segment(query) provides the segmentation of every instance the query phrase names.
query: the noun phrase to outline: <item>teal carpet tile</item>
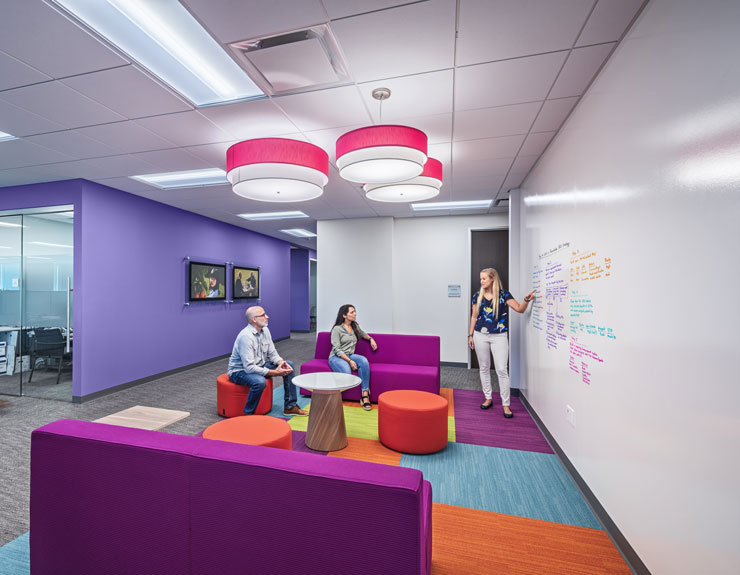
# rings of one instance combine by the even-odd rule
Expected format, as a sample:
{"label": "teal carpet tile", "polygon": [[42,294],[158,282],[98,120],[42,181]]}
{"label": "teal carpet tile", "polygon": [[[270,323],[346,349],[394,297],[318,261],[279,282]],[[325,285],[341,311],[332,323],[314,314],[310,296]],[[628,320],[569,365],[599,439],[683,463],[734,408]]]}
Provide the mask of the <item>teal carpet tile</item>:
{"label": "teal carpet tile", "polygon": [[0,574],[5,575],[29,575],[30,571],[29,544],[29,531],[0,548]]}
{"label": "teal carpet tile", "polygon": [[429,455],[402,455],[400,465],[421,470],[425,478],[433,484],[433,500],[440,503],[602,530],[601,525],[593,514],[582,495],[555,455],[459,443],[450,443],[442,452]]}
{"label": "teal carpet tile", "polygon": [[[282,417],[284,408],[284,387],[280,386],[279,388],[273,390],[273,398],[272,409],[267,415],[278,417]],[[310,403],[311,397],[304,397],[300,395],[300,390],[298,390],[298,403],[299,407],[303,408]]]}

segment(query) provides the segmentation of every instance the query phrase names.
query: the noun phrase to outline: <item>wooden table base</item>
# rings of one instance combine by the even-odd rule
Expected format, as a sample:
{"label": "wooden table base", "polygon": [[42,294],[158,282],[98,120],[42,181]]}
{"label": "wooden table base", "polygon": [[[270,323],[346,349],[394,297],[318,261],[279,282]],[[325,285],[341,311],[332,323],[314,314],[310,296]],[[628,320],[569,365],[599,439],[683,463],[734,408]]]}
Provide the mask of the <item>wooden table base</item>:
{"label": "wooden table base", "polygon": [[306,437],[305,442],[306,446],[316,451],[335,451],[340,450],[347,446],[347,439],[341,392],[337,391],[313,391],[312,396]]}

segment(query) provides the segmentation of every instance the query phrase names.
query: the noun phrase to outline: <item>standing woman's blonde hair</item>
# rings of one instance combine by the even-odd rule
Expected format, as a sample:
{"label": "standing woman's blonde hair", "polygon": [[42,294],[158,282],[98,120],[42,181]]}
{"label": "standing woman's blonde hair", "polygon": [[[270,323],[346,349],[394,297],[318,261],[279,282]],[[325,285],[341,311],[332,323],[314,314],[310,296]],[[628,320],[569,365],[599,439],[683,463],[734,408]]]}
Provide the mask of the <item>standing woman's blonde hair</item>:
{"label": "standing woman's blonde hair", "polygon": [[[493,282],[491,287],[492,291],[492,298],[491,298],[494,310],[494,317],[498,317],[498,303],[500,292],[502,288],[500,278],[497,272],[494,268],[486,268],[480,271],[481,274],[486,273]],[[476,312],[479,310],[483,297],[484,288],[480,288],[476,305]]]}

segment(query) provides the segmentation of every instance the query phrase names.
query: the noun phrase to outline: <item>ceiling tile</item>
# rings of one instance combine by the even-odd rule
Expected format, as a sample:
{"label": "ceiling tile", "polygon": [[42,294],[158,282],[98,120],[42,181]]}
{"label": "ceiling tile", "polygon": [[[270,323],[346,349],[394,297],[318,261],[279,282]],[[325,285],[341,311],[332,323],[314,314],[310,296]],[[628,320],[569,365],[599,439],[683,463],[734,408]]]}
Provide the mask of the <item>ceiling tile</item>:
{"label": "ceiling tile", "polygon": [[394,121],[399,118],[433,115],[452,112],[453,92],[453,72],[452,69],[398,78],[375,81],[359,85],[360,92],[374,121],[379,121],[380,102],[372,97],[372,91],[380,86],[391,90],[391,97],[382,103],[382,114],[384,122]]}
{"label": "ceiling tile", "polygon": [[527,136],[519,153],[522,155],[541,155],[554,136],[556,132],[550,132],[532,133]]}
{"label": "ceiling tile", "polygon": [[593,5],[593,0],[529,0],[525,2],[518,0],[461,0],[456,65],[461,66],[562,50],[571,48]]}
{"label": "ceiling tile", "polygon": [[323,90],[280,97],[272,99],[288,116],[301,131],[312,131],[358,124],[365,125],[371,120],[355,85]]}
{"label": "ceiling tile", "polygon": [[240,140],[255,138],[272,137],[296,132],[297,128],[272,101],[265,99],[226,105],[208,107],[200,109],[200,113],[233,137]]}
{"label": "ceiling tile", "polygon": [[428,147],[428,156],[441,162],[443,167],[443,181],[450,178],[452,167],[452,144],[448,141],[447,143],[431,144]]}
{"label": "ceiling tile", "polygon": [[119,155],[73,161],[55,165],[55,169],[66,178],[74,178],[97,179],[130,176],[142,174],[153,173],[153,166],[129,155]]}
{"label": "ceiling tile", "polygon": [[64,126],[6,102],[0,99],[0,131],[20,137],[58,130],[64,130]]}
{"label": "ceiling tile", "polygon": [[357,82],[361,82],[450,68],[454,66],[455,22],[456,2],[452,0],[430,0],[332,22],[332,26],[349,64],[351,74]]}
{"label": "ceiling tile", "polygon": [[334,163],[336,159],[336,140],[345,133],[358,128],[362,127],[362,125],[356,125],[340,128],[336,128],[325,130],[312,131],[305,134],[309,139],[310,142],[320,147],[326,151],[329,157],[330,162]]}
{"label": "ceiling tile", "polygon": [[132,154],[132,157],[146,162],[152,166],[157,173],[204,169],[211,167],[209,163],[189,153],[185,149],[179,148],[151,151]]}
{"label": "ceiling tile", "polygon": [[449,143],[452,138],[452,119],[453,115],[450,113],[431,116],[407,118],[400,118],[394,122],[399,124],[413,127],[423,131],[428,136],[428,144]]}
{"label": "ceiling tile", "polygon": [[506,178],[501,188],[501,192],[506,192],[511,189],[517,188],[520,186],[527,174],[528,173],[510,173]]}
{"label": "ceiling tile", "polygon": [[0,90],[5,90],[51,80],[51,77],[38,71],[19,60],[1,51],[0,52]]}
{"label": "ceiling tile", "polygon": [[191,111],[139,119],[135,122],[179,146],[191,146],[230,141],[234,138],[211,122],[197,111]]}
{"label": "ceiling tile", "polygon": [[36,145],[23,139],[18,139],[0,142],[0,170],[58,162],[62,162],[71,159],[71,157],[56,151]]}
{"label": "ceiling tile", "polygon": [[541,105],[541,101],[530,103],[457,112],[455,114],[455,123],[453,137],[454,141],[495,137],[528,133],[534,119]]}
{"label": "ceiling tile", "polygon": [[0,18],[0,49],[53,78],[60,78],[118,66],[129,63],[101,42],[41,0],[23,0],[2,2],[2,18]]}
{"label": "ceiling tile", "polygon": [[615,41],[620,39],[626,28],[646,0],[599,0],[578,39],[575,45],[580,46]]}
{"label": "ceiling tile", "polygon": [[610,43],[574,49],[569,56],[550,93],[549,98],[559,98],[571,96],[578,96],[584,93],[587,87],[603,63],[607,59],[616,43]]}
{"label": "ceiling tile", "polygon": [[83,128],[77,130],[80,134],[101,142],[107,146],[116,150],[116,154],[124,154],[176,147],[173,143],[155,134],[132,121],[120,122]]}
{"label": "ceiling tile", "polygon": [[520,155],[514,161],[511,167],[511,172],[516,173],[528,173],[531,169],[540,156],[538,155],[532,155],[528,156]]}
{"label": "ceiling tile", "polygon": [[557,131],[560,127],[578,100],[578,97],[566,98],[546,101],[543,106],[531,130],[533,132]]}
{"label": "ceiling tile", "polygon": [[472,159],[468,158],[455,160],[453,164],[454,172],[453,184],[457,190],[459,181],[474,178],[486,178],[494,176],[505,176],[508,172],[513,162],[513,158],[486,158]]}
{"label": "ceiling tile", "polygon": [[190,8],[204,26],[222,43],[229,43],[305,28],[328,21],[320,0],[250,0],[246,2],[242,0],[227,0],[216,2],[212,0],[182,0],[183,4]]}
{"label": "ceiling tile", "polygon": [[211,166],[226,170],[226,153],[228,148],[238,142],[234,141],[183,148],[193,155],[207,162]]}
{"label": "ceiling tile", "polygon": [[0,170],[0,188],[11,186],[22,185],[60,180],[61,178],[54,172],[53,167],[55,164],[49,165],[28,167],[4,170]]}
{"label": "ceiling tile", "polygon": [[75,91],[58,81],[54,81],[11,90],[0,93],[0,98],[10,103],[69,128],[73,128],[123,120],[122,116]]}
{"label": "ceiling tile", "polygon": [[132,65],[77,76],[63,80],[64,84],[129,119],[188,110],[193,107]]}
{"label": "ceiling tile", "polygon": [[541,101],[545,99],[568,53],[567,51],[559,52],[459,68],[456,70],[455,83],[455,110],[463,110],[491,107],[526,102]]}
{"label": "ceiling tile", "polygon": [[338,210],[343,217],[350,219],[365,218],[376,217],[377,215],[375,211],[369,206],[362,208],[355,208],[349,209],[341,208]]}
{"label": "ceiling tile", "polygon": [[453,161],[457,163],[460,161],[485,159],[508,158],[512,159],[515,158],[526,137],[522,134],[520,135],[508,136],[504,137],[470,140],[455,142],[452,146]]}
{"label": "ceiling tile", "polygon": [[62,131],[27,137],[27,141],[52,149],[70,156],[75,159],[80,159],[97,157],[111,155],[115,155],[119,153],[116,149],[105,145],[99,141],[90,138],[83,134],[78,130],[65,130]]}
{"label": "ceiling tile", "polygon": [[497,175],[488,177],[469,177],[461,178],[455,177],[452,186],[452,199],[456,201],[465,200],[475,200],[493,198],[498,191],[506,175]]}

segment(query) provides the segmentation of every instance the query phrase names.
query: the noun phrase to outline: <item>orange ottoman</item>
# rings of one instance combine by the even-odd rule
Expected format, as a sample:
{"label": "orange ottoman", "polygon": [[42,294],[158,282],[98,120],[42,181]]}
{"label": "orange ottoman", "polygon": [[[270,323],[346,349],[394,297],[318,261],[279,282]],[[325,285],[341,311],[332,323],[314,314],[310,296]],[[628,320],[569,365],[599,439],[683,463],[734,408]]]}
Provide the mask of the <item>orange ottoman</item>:
{"label": "orange ottoman", "polygon": [[[244,415],[244,408],[247,401],[250,388],[246,386],[239,385],[231,382],[226,373],[217,377],[217,407],[219,415],[227,417],[235,417]],[[273,399],[273,385],[272,378],[266,378],[266,385],[255,412],[258,415],[263,415],[271,411]]]}
{"label": "orange ottoman", "polygon": [[213,439],[251,445],[255,445],[292,450],[292,430],[287,421],[273,417],[261,415],[251,415],[238,417],[220,421],[205,429],[201,437],[208,439]]}
{"label": "orange ottoman", "polygon": [[378,428],[380,441],[386,446],[396,451],[412,454],[425,454],[437,452],[445,448],[448,441],[448,402],[444,397],[431,393],[412,390],[395,390],[382,393],[378,400]]}

